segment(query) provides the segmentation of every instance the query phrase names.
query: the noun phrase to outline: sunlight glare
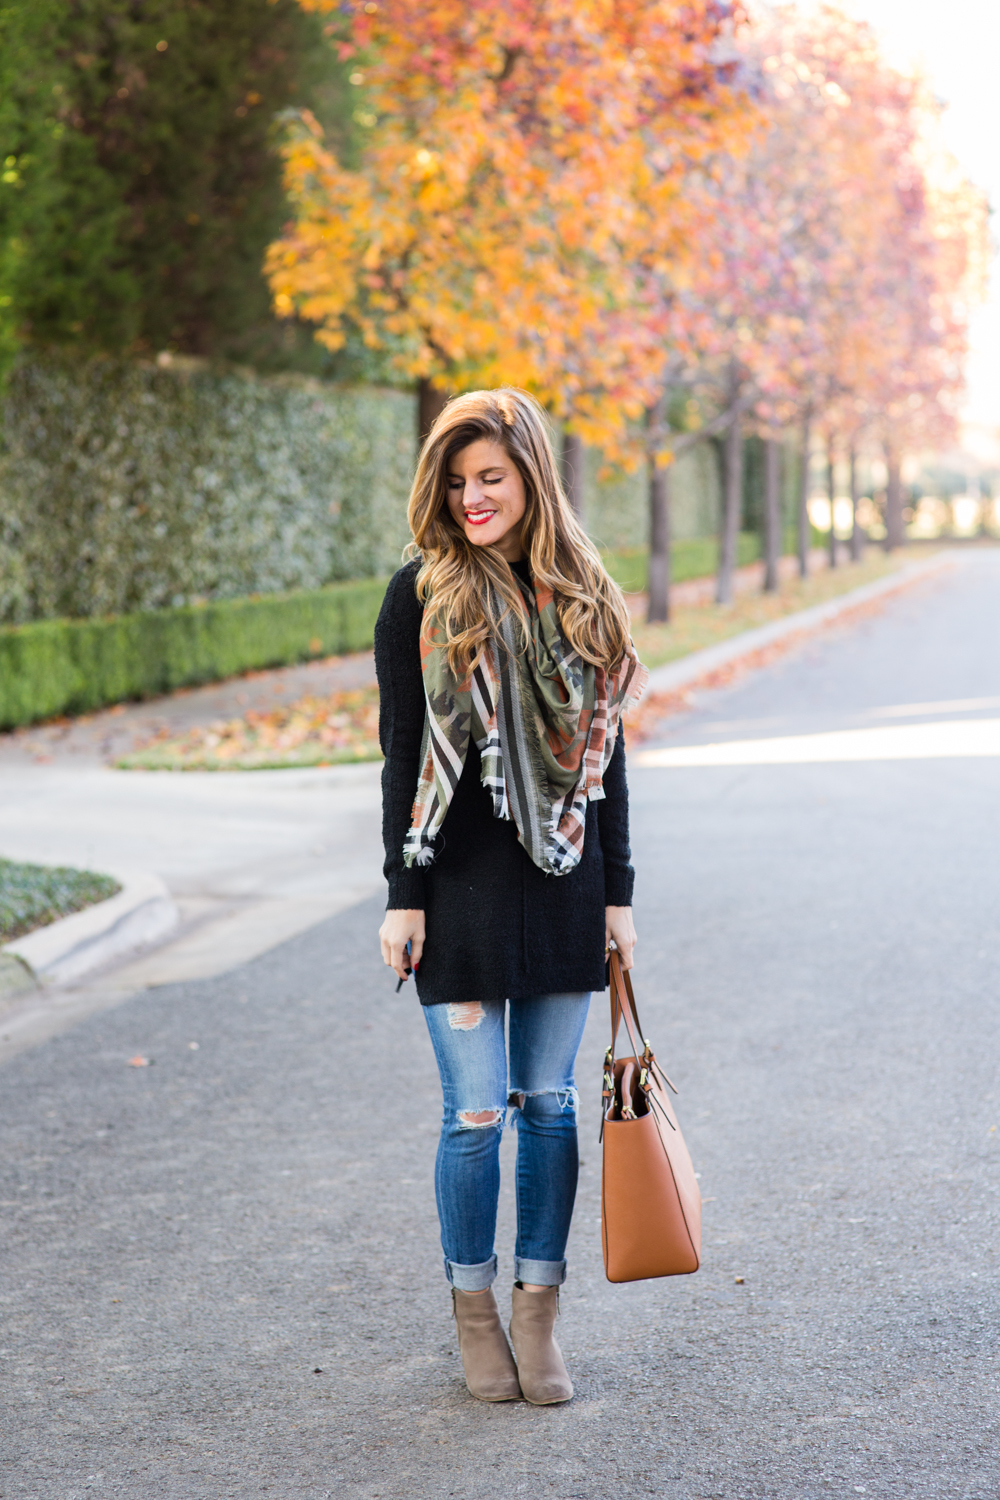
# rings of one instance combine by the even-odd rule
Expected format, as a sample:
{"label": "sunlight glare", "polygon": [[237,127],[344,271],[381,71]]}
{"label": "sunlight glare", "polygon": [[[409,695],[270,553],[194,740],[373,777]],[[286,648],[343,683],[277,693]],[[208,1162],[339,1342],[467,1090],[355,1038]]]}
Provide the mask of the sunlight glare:
{"label": "sunlight glare", "polygon": [[949,721],[849,730],[751,740],[661,748],[637,752],[631,763],[643,768],[731,767],[736,766],[1000,757],[1000,718],[965,721]]}

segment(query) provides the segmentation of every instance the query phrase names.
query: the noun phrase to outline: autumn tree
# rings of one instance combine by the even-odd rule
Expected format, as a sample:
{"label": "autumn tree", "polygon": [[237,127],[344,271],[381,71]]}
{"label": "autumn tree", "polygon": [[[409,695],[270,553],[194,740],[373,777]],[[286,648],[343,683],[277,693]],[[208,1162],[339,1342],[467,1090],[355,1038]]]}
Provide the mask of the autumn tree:
{"label": "autumn tree", "polygon": [[[673,293],[670,379],[696,389],[712,417],[704,431],[727,430],[718,598],[730,598],[741,497],[740,426],[745,414],[769,444],[791,426],[801,429],[804,441],[798,530],[801,567],[807,566],[807,458],[812,429],[822,425],[829,450],[852,454],[856,486],[858,445],[882,431],[892,445],[922,434],[925,443],[945,435],[960,391],[969,302],[985,262],[985,213],[982,199],[931,146],[936,108],[920,81],[887,66],[868,27],[827,6],[807,15],[788,7],[768,10],[738,36],[744,72],[757,106],[746,149],[690,171],[684,196],[701,207],[702,235],[693,277]],[[774,454],[769,467],[770,579],[775,579]],[[667,434],[667,456],[692,438]],[[833,464],[827,464],[832,504]],[[651,575],[651,614],[656,593]]]}
{"label": "autumn tree", "polygon": [[660,362],[659,329],[648,317],[638,244],[646,244],[649,213],[661,215],[660,259],[694,252],[683,240],[682,188],[690,159],[718,147],[720,124],[738,114],[730,94],[731,63],[715,53],[732,8],[719,0],[436,0],[417,9],[403,0],[341,6],[330,0],[301,0],[327,17],[333,43],[350,62],[358,97],[357,119],[368,135],[355,168],[344,163],[313,118],[304,112],[285,149],[285,181],[296,217],[269,253],[268,268],[278,312],[315,323],[319,340],[335,349],[354,325],[369,343],[389,350],[399,370],[426,385],[457,388],[512,382],[532,390],[580,436],[612,448],[643,410],[651,371]]}
{"label": "autumn tree", "polygon": [[[765,68],[776,94],[803,103],[814,121],[813,191],[818,178],[825,207],[811,263],[813,282],[809,302],[821,340],[798,375],[799,407],[821,412],[829,443],[847,457],[853,502],[852,555],[857,556],[862,542],[857,516],[859,450],[877,440],[919,447],[952,440],[963,387],[969,311],[983,287],[987,250],[985,201],[939,145],[940,106],[921,77],[901,73],[884,62],[870,29],[828,6],[803,22],[792,9],[773,13],[774,30],[760,38]],[[797,108],[793,135],[802,142],[808,126]],[[835,535],[831,521],[831,561],[835,558]]]}

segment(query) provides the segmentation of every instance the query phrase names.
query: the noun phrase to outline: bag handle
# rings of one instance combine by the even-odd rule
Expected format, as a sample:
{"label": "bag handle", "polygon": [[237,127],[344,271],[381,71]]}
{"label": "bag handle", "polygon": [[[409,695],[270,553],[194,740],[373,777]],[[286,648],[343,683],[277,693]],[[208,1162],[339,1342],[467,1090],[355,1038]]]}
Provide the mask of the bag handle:
{"label": "bag handle", "polygon": [[646,1042],[640,1050],[638,1037],[641,1031],[634,994],[628,972],[622,969],[620,955],[617,949],[611,949],[608,956],[608,972],[611,1012],[611,1042],[606,1052],[603,1073],[602,1108],[599,1141],[603,1141],[604,1125],[615,1099],[615,1051],[620,1024],[624,1020],[633,1055],[640,1062],[641,1082],[645,1093],[649,1066],[655,1066],[652,1053]]}
{"label": "bag handle", "polygon": [[611,949],[609,956],[609,973],[612,1035],[611,1039],[610,1060],[613,1064],[620,1023],[624,1021],[627,1034],[633,1049],[633,1055],[638,1057],[643,1054],[638,1042],[642,1032],[629,972],[622,968],[620,954],[617,949]]}
{"label": "bag handle", "polygon": [[622,969],[620,955],[616,949],[612,949],[609,955],[609,970],[612,1032],[611,1044],[607,1051],[605,1062],[605,1072],[613,1075],[617,1038],[619,1026],[623,1020],[634,1057],[646,1063],[672,1091],[676,1095],[678,1090],[657,1061],[648,1040],[642,1037],[642,1032],[629,971]]}

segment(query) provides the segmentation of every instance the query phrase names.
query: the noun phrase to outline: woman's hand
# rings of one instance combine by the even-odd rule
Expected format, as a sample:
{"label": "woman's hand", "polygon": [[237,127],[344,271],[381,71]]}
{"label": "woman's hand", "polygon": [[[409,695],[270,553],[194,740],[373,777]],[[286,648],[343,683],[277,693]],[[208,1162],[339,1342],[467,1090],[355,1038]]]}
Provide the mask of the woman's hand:
{"label": "woman's hand", "polygon": [[[425,937],[425,912],[421,909],[397,909],[387,911],[379,933],[382,954],[385,964],[391,967],[401,979],[407,979],[410,968],[415,970],[420,963]],[[405,953],[407,941],[411,944],[410,954]]]}
{"label": "woman's hand", "polygon": [[627,970],[633,966],[633,952],[637,939],[633,922],[632,907],[606,906],[606,950],[613,940],[620,954],[622,969]]}

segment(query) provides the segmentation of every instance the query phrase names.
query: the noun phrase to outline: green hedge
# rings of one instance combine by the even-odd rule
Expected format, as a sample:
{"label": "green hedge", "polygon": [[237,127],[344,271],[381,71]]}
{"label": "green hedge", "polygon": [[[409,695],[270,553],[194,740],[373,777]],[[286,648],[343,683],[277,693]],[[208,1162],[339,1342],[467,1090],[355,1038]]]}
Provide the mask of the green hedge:
{"label": "green hedge", "polygon": [[409,537],[405,514],[416,445],[415,398],[408,392],[368,388],[339,388],[299,376],[267,377],[177,359],[166,369],[112,358],[30,357],[18,364],[3,394],[0,463],[0,620],[9,622],[119,615],[251,595],[315,589],[336,581],[391,574]]}
{"label": "green hedge", "polygon": [[186,686],[224,679],[247,671],[364,649],[372,644],[374,626],[386,586],[384,579],[369,579],[313,590],[92,620],[48,620],[0,629],[0,727],[8,729],[62,714],[86,712],[121,701],[158,695]]}

